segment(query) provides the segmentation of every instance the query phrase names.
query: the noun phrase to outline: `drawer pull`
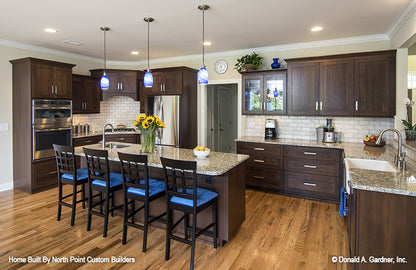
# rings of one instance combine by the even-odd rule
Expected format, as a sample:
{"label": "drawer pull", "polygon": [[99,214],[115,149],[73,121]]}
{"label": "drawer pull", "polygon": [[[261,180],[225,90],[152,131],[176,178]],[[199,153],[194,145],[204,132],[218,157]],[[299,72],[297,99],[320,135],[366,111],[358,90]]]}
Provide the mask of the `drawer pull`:
{"label": "drawer pull", "polygon": [[304,182],[304,185],[309,186],[317,187],[315,186],[318,186],[314,183],[312,183]]}
{"label": "drawer pull", "polygon": [[57,173],[56,169],[55,171],[49,172],[48,171],[48,175],[52,175]]}
{"label": "drawer pull", "polygon": [[93,141],[91,140],[86,140],[88,141],[84,141],[84,143],[91,143]]}
{"label": "drawer pull", "polygon": [[265,177],[259,176],[254,176],[255,179],[265,179]]}
{"label": "drawer pull", "polygon": [[304,152],[304,155],[312,155],[316,156],[318,154],[315,152]]}
{"label": "drawer pull", "polygon": [[304,168],[310,168],[315,169],[318,167],[314,165],[306,165],[305,163]]}
{"label": "drawer pull", "polygon": [[260,151],[264,151],[264,148],[254,148],[254,150]]}
{"label": "drawer pull", "polygon": [[254,162],[264,163],[265,161],[264,160],[260,160],[254,159]]}

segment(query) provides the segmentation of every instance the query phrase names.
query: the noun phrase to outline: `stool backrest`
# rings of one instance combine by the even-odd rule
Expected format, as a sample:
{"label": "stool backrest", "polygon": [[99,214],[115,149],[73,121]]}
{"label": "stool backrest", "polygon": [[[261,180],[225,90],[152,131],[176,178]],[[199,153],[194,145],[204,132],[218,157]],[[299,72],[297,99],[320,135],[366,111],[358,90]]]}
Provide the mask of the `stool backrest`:
{"label": "stool backrest", "polygon": [[169,199],[171,195],[174,196],[186,199],[193,200],[196,206],[197,192],[197,173],[196,175],[197,161],[187,161],[171,159],[161,157],[161,162],[163,166],[165,174],[165,189]]}
{"label": "stool backrest", "polygon": [[89,181],[97,180],[106,181],[107,187],[111,186],[110,185],[110,179],[109,174],[110,172],[108,158],[108,150],[90,149],[83,147],[83,149],[86,159],[87,163],[88,175]]}
{"label": "stool backrest", "polygon": [[[120,160],[122,172],[123,180],[123,185],[125,189],[132,187],[146,190],[145,194],[148,195],[149,193],[148,165],[148,155],[140,155],[123,153],[117,152]],[[144,183],[142,184],[139,182],[144,180]]]}
{"label": "stool backrest", "polygon": [[71,146],[65,145],[61,145],[53,144],[53,146],[55,154],[57,166],[57,171],[60,177],[63,174],[70,174],[74,175],[74,179],[76,179],[77,168],[76,161],[74,153],[74,148]]}

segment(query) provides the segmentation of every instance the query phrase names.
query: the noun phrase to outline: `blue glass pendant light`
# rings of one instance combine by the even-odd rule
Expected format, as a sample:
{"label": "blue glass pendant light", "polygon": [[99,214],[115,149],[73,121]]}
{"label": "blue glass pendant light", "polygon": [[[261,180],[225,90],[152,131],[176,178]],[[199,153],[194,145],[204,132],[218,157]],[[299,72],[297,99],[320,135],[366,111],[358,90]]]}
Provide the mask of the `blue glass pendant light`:
{"label": "blue glass pendant light", "polygon": [[204,39],[204,16],[205,10],[209,9],[209,6],[207,5],[200,5],[199,4],[198,9],[202,10],[203,15],[202,18],[202,23],[203,27],[202,32],[202,66],[198,73],[198,84],[203,85],[207,85],[208,83],[208,72],[204,63]]}
{"label": "blue glass pendant light", "polygon": [[109,88],[109,80],[107,76],[106,75],[106,32],[110,30],[110,28],[108,27],[103,27],[105,26],[99,28],[104,32],[104,72],[102,77],[101,78],[100,82],[100,86],[102,90],[108,90]]}
{"label": "blue glass pendant light", "polygon": [[146,17],[145,16],[144,21],[146,21],[148,25],[148,56],[147,71],[144,76],[143,82],[145,87],[152,87],[153,85],[153,78],[152,74],[149,70],[149,57],[150,59],[149,53],[150,49],[149,48],[149,23],[153,21],[154,19],[151,17]]}

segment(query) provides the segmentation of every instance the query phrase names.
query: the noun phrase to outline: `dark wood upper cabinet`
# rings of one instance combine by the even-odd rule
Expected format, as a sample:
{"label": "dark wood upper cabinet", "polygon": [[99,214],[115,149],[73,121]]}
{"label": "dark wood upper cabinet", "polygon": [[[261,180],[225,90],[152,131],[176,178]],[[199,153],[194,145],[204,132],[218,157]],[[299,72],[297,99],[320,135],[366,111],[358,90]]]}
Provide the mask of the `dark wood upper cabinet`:
{"label": "dark wood upper cabinet", "polygon": [[73,114],[90,113],[100,113],[100,90],[99,83],[98,79],[89,76],[77,75],[73,74],[72,77],[72,104]]}
{"label": "dark wood upper cabinet", "polygon": [[315,61],[300,62],[288,63],[288,114],[293,115],[299,115],[306,116],[319,114],[319,71],[320,69],[319,62]]}
{"label": "dark wood upper cabinet", "polygon": [[[139,84],[138,80],[143,77],[141,71],[133,70],[127,70],[107,69],[106,74],[109,79],[109,90],[101,90],[101,99],[104,100],[113,96],[127,96],[132,98],[136,101],[140,99],[140,95]],[[90,70],[92,77],[100,79],[104,73],[104,69],[97,69],[93,70]]]}
{"label": "dark wood upper cabinet", "polygon": [[352,59],[338,59],[336,60],[327,60],[320,63],[320,102],[319,106],[321,115],[342,116],[353,114],[353,102],[354,62]]}
{"label": "dark wood upper cabinet", "polygon": [[396,98],[395,92],[396,84],[396,61],[395,52],[383,55],[377,55],[360,58],[355,60],[355,82],[354,86],[355,90],[355,101],[354,116],[367,116],[390,117],[394,116],[396,112],[395,102]]}
{"label": "dark wood upper cabinet", "polygon": [[27,61],[30,61],[31,65],[32,93],[32,98],[43,98],[47,99],[54,98],[71,99],[72,95],[72,68],[74,65],[38,59],[30,58],[26,58]]}
{"label": "dark wood upper cabinet", "polygon": [[186,81],[188,78],[193,77],[193,74],[198,71],[187,67],[177,67],[154,69],[152,70],[153,82],[153,86],[144,88],[146,96],[167,95],[181,95],[185,86],[185,80],[187,85],[190,84],[197,84],[196,79],[194,82]]}
{"label": "dark wood upper cabinet", "polygon": [[288,115],[312,116],[317,115],[340,116],[360,116],[383,117],[391,117],[395,115],[395,51],[382,51],[378,52],[359,53],[292,59],[287,59],[288,65]]}
{"label": "dark wood upper cabinet", "polygon": [[286,113],[286,79],[287,69],[282,69],[280,70],[258,71],[242,72],[243,87],[242,100],[242,114],[256,114],[281,115]]}

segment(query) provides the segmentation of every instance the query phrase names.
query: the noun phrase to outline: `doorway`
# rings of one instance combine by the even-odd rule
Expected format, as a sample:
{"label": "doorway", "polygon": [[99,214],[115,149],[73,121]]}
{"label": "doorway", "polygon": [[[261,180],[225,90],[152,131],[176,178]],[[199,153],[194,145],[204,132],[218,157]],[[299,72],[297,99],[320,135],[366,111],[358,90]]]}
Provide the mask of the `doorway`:
{"label": "doorway", "polygon": [[214,151],[232,153],[236,153],[236,144],[234,140],[238,137],[238,109],[237,105],[238,95],[238,89],[237,84],[214,84],[207,86],[207,146]]}

